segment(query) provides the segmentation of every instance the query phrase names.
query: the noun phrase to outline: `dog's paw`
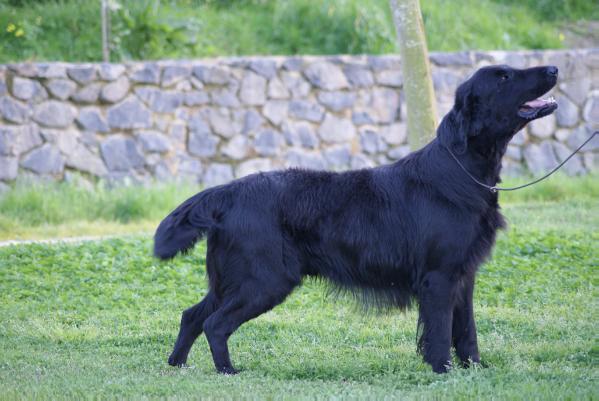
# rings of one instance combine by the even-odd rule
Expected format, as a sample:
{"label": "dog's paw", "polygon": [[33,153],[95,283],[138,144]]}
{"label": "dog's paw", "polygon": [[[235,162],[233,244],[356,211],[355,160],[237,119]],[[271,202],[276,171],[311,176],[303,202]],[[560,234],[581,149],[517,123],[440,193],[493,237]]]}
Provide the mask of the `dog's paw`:
{"label": "dog's paw", "polygon": [[443,361],[445,362],[441,362],[433,364],[432,363],[432,368],[433,372],[441,374],[443,373],[447,373],[452,369],[452,365],[451,361]]}
{"label": "dog's paw", "polygon": [[222,367],[217,369],[218,373],[226,375],[235,375],[239,373],[240,371],[232,367]]}
{"label": "dog's paw", "polygon": [[168,358],[168,364],[171,366],[177,367],[181,367],[185,366],[186,362],[186,358],[181,358],[173,354]]}

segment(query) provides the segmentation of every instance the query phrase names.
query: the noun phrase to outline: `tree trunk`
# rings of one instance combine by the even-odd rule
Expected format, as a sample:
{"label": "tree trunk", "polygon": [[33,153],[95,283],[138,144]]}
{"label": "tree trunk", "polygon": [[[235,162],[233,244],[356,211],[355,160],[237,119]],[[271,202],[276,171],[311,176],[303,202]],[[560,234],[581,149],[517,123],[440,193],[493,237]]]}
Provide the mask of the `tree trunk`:
{"label": "tree trunk", "polygon": [[419,0],[389,0],[400,47],[403,77],[403,86],[407,107],[407,123],[408,141],[412,150],[419,149],[435,137],[437,123],[436,104],[430,69],[427,46],[420,8]]}

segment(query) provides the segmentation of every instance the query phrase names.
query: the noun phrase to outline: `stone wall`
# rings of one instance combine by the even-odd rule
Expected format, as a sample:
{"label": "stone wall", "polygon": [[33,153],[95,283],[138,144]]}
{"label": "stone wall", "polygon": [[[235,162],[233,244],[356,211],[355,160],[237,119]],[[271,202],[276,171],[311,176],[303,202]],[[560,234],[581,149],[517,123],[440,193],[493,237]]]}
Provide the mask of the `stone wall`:
{"label": "stone wall", "polygon": [[[134,181],[190,179],[210,186],[257,171],[293,166],[339,170],[388,163],[408,153],[400,61],[397,56],[332,56],[328,57],[283,57],[231,58],[183,61],[137,62],[125,64],[76,64],[52,63],[0,65],[0,181],[10,181],[31,175],[67,180],[75,172],[114,181]],[[560,106],[555,115],[536,121],[516,136],[508,150],[504,164],[507,174],[540,173],[556,165],[599,124],[599,49],[535,52],[475,52],[430,54],[440,116],[451,108],[455,87],[474,70],[484,65],[503,63],[518,67],[553,63],[560,68],[560,83],[554,94]],[[583,154],[568,163],[565,169],[569,174],[581,174],[597,168],[599,161],[599,141],[593,141]]]}

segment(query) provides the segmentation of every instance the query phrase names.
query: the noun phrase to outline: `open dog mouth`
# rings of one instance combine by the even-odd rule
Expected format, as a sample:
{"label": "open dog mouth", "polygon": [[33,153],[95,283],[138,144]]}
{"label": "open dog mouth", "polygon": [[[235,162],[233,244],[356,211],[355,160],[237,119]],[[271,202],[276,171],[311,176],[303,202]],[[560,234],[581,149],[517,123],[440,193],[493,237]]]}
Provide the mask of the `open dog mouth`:
{"label": "open dog mouth", "polygon": [[542,117],[551,113],[558,108],[557,103],[554,97],[551,96],[545,99],[540,98],[526,102],[521,105],[518,110],[518,115],[523,118],[530,119],[528,120],[537,118]]}

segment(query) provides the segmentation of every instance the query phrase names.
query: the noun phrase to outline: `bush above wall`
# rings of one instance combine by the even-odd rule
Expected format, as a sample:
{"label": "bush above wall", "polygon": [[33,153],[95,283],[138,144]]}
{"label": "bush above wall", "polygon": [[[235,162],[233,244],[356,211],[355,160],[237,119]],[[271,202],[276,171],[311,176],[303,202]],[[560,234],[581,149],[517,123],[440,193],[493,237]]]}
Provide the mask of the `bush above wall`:
{"label": "bush above wall", "polygon": [[[112,12],[112,61],[264,54],[288,55],[295,54],[390,54],[396,50],[396,40],[387,0],[230,0],[226,1],[198,0],[120,0],[112,3],[120,6]],[[429,49],[433,51],[547,49],[588,46],[599,41],[599,31],[592,22],[599,20],[599,9],[593,0],[532,0],[528,1],[470,0],[427,0],[421,2]],[[100,10],[100,0],[11,0],[0,4],[0,63],[30,60],[100,61],[102,56]]]}

